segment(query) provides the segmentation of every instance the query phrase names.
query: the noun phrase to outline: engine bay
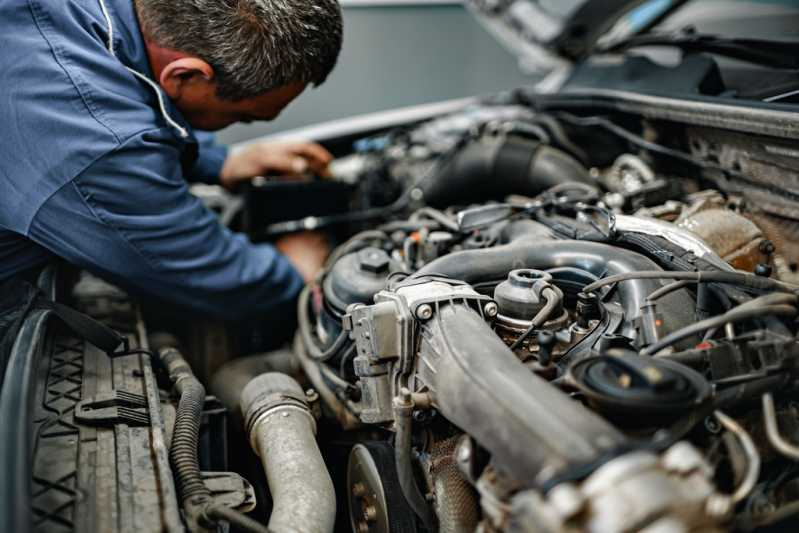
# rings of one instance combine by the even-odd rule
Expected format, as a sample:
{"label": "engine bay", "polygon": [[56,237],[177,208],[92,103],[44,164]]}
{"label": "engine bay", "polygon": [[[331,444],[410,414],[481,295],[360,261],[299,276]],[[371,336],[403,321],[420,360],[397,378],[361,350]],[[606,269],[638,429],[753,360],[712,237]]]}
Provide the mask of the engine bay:
{"label": "engine bay", "polygon": [[[792,223],[787,172],[782,174],[782,191],[761,170],[758,183],[741,179],[763,161],[756,141],[703,128],[680,128],[673,124],[638,124],[638,133],[609,118],[536,112],[527,106],[488,105],[359,142],[362,151],[337,162],[340,178],[363,186],[363,195],[377,200],[392,188],[400,193],[380,209],[393,215],[353,236],[335,250],[318,282],[305,288],[299,303],[299,334],[293,348],[318,391],[325,389],[342,428],[379,428],[392,443],[397,480],[407,507],[391,505],[385,491],[395,490],[378,443],[358,441],[349,458],[349,510],[353,531],[392,530],[394,517],[413,514],[424,529],[447,531],[695,531],[753,529],[769,523],[790,508],[791,463],[796,459],[790,437],[795,351],[796,257],[781,230]],[[760,202],[770,194],[783,197],[780,202]]]}
{"label": "engine bay", "polygon": [[[257,201],[276,190],[256,183],[243,201],[206,194],[225,222],[259,240],[298,230],[326,230],[337,243],[319,276],[299,294],[296,335],[289,349],[235,358],[221,348],[223,333],[207,322],[184,323],[174,332],[144,305],[141,317],[128,311],[129,328],[156,357],[136,355],[156,372],[150,384],[159,388],[161,418],[135,419],[146,404],[131,398],[98,404],[133,410],[106,423],[160,426],[165,434],[152,457],[169,450],[178,495],[163,493],[159,509],[178,497],[189,531],[219,530],[223,521],[250,530],[208,499],[249,512],[272,531],[611,532],[786,531],[799,509],[799,414],[796,396],[799,193],[794,190],[799,171],[790,144],[783,139],[620,113],[596,113],[589,107],[540,110],[521,93],[493,98],[448,115],[327,143],[338,153],[332,182],[317,183],[319,212],[291,221],[264,220]],[[102,306],[87,296],[86,279],[71,288],[100,319],[116,308],[101,289]],[[202,413],[202,429],[178,424]],[[173,509],[163,530],[182,528]],[[203,470],[204,480],[185,476],[185,469]]]}

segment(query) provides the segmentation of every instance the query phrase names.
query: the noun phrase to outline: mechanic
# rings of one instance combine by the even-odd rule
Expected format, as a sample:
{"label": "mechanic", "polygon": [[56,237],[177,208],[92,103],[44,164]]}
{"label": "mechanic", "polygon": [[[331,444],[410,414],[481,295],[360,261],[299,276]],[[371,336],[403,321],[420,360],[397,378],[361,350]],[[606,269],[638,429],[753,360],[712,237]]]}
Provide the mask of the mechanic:
{"label": "mechanic", "polygon": [[305,235],[283,239],[277,245],[255,244],[221,226],[214,214],[189,192],[189,182],[217,183],[229,187],[260,174],[324,174],[332,155],[316,144],[260,144],[235,154],[214,143],[210,132],[237,122],[273,119],[309,85],[321,85],[334,66],[342,43],[341,7],[333,0],[6,0],[0,4],[0,68],[4,76],[0,92],[0,121],[5,129],[0,146],[0,281],[32,271],[58,256],[127,290],[221,319],[236,320],[288,309],[303,283],[321,263],[325,248],[318,237]]}

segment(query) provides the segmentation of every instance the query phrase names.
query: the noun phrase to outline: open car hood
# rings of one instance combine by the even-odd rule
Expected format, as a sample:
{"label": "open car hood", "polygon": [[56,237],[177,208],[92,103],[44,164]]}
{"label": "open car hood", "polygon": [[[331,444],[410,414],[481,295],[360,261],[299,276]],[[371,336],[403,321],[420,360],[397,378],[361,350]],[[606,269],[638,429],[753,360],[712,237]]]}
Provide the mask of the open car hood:
{"label": "open car hood", "polygon": [[466,5],[476,14],[478,19],[502,44],[519,57],[521,68],[528,72],[548,71],[560,65],[580,60],[590,55],[593,45],[600,40],[612,39],[618,35],[628,35],[644,31],[658,22],[666,15],[687,1],[684,0],[469,0]]}

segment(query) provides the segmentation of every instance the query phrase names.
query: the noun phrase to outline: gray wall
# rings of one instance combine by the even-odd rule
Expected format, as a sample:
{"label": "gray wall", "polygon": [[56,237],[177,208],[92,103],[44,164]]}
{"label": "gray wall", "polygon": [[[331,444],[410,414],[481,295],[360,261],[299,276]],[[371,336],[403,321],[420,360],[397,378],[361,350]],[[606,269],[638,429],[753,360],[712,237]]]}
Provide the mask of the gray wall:
{"label": "gray wall", "polygon": [[535,79],[521,75],[515,58],[498,45],[493,39],[461,5],[349,6],[344,8],[344,45],[337,67],[325,84],[318,89],[309,88],[272,123],[234,125],[221,132],[218,137],[221,142],[232,143],[258,136],[348,116],[410,105],[494,92],[530,83]]}

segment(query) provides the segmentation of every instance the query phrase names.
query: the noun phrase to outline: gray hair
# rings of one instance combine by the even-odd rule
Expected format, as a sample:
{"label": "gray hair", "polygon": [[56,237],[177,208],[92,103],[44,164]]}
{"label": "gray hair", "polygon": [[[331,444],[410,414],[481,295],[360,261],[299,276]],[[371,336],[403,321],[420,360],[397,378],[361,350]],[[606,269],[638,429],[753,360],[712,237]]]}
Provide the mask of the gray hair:
{"label": "gray hair", "polygon": [[218,86],[217,93],[220,98],[231,100],[242,100],[293,83],[306,83],[318,86],[323,83],[335,65],[342,43],[342,22],[340,6],[336,0],[135,0],[142,31],[160,46],[171,48],[200,57],[214,68]]}

